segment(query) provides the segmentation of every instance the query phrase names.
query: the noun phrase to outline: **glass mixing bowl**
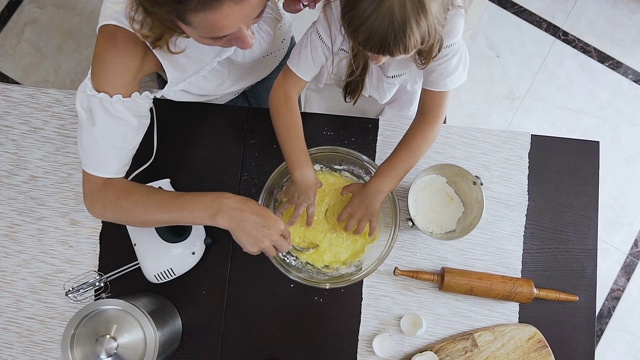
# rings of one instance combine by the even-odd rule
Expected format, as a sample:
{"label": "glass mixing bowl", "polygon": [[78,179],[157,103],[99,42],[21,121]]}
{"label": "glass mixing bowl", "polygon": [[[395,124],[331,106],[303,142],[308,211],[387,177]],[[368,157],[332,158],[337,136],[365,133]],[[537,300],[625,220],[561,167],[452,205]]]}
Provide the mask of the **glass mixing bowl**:
{"label": "glass mixing bowl", "polygon": [[[399,227],[399,207],[396,193],[392,191],[383,202],[378,223],[376,240],[367,246],[364,256],[359,260],[350,265],[330,270],[318,268],[302,260],[293,252],[282,253],[270,258],[276,267],[290,278],[304,284],[321,288],[335,288],[349,285],[362,280],[376,270],[385,260],[391,251],[396,240]],[[308,150],[314,166],[342,173],[346,173],[353,177],[359,182],[366,182],[371,178],[377,169],[377,165],[367,157],[355,151],[341,147],[325,146]],[[258,202],[275,212],[277,204],[276,194],[282,190],[289,180],[289,174],[286,163],[282,163],[274,172],[268,180],[263,189]]]}

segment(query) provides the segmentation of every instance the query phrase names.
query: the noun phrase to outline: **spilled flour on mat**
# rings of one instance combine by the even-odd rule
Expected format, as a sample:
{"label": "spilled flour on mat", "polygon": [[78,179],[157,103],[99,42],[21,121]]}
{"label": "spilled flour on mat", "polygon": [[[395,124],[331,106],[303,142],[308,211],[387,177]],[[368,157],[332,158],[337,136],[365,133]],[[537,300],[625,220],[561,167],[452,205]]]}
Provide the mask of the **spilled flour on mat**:
{"label": "spilled flour on mat", "polygon": [[415,186],[415,195],[412,199],[412,208],[416,210],[413,219],[417,226],[422,229],[432,233],[444,233],[455,230],[457,223],[464,211],[464,207],[460,198],[452,187],[448,185],[445,177],[438,175],[428,175],[418,180],[413,186]]}

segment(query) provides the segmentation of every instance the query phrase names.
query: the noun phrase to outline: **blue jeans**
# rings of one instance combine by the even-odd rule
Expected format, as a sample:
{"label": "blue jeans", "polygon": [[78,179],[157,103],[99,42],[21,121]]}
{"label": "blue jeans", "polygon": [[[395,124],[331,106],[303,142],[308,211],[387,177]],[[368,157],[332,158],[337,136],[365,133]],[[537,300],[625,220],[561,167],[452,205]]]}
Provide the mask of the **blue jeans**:
{"label": "blue jeans", "polygon": [[276,78],[285,65],[295,44],[294,38],[292,37],[288,50],[281,62],[278,65],[271,73],[261,80],[254,84],[234,98],[225,104],[240,106],[268,108],[269,95],[274,82]]}

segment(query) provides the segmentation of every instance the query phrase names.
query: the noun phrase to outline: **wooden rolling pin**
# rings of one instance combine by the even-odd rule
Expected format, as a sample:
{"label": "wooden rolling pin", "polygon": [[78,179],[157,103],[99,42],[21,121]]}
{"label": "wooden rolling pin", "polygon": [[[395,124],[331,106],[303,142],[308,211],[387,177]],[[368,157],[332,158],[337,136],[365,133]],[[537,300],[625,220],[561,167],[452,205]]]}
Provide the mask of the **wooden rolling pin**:
{"label": "wooden rolling pin", "polygon": [[530,303],[535,298],[550,300],[576,302],[580,300],[578,296],[550,289],[536,288],[533,281],[529,279],[513,277],[446,267],[442,267],[439,273],[420,271],[399,270],[396,266],[393,275],[404,276],[419,280],[436,283],[438,284],[438,289],[443,291],[496,299],[525,303]]}

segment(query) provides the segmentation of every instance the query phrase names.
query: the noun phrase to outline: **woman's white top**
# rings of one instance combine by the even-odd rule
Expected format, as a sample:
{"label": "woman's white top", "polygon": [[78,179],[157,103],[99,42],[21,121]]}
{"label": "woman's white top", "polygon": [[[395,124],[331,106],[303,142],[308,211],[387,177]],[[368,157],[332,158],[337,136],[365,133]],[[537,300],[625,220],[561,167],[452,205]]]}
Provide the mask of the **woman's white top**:
{"label": "woman's white top", "polygon": [[[115,178],[124,176],[150,122],[150,114],[153,98],[160,97],[178,101],[225,103],[268,75],[283,59],[288,49],[292,35],[290,20],[274,0],[270,0],[261,20],[252,27],[255,37],[254,47],[247,50],[202,45],[189,38],[180,37],[171,42],[172,49],[183,51],[176,55],[160,49],[152,49],[162,65],[168,82],[164,89],[138,92],[127,98],[118,95],[111,97],[106,94],[97,92],[92,86],[90,74],[78,89],[76,103],[79,118],[78,135],[78,146],[83,169],[89,173],[100,177]],[[119,26],[131,31],[126,0],[105,0],[102,7],[98,27],[109,24]]]}
{"label": "woman's white top", "polygon": [[342,91],[347,65],[350,58],[351,46],[343,34],[340,18],[340,2],[325,1],[324,7],[319,16],[296,45],[287,63],[294,73],[309,83],[305,89],[303,107],[304,111],[368,117],[391,118],[412,120],[417,110],[421,88],[437,91],[447,91],[455,88],[466,80],[468,68],[468,51],[462,39],[464,26],[465,12],[464,8],[453,8],[448,14],[443,34],[444,45],[441,51],[424,70],[420,70],[410,58],[390,58],[381,65],[370,64],[362,95],[357,104],[345,103],[342,96]]}

